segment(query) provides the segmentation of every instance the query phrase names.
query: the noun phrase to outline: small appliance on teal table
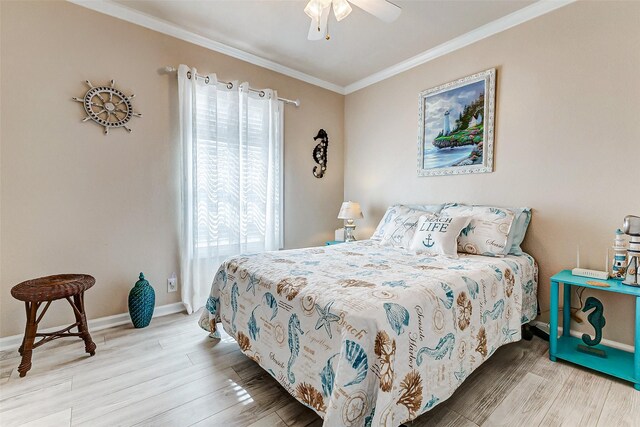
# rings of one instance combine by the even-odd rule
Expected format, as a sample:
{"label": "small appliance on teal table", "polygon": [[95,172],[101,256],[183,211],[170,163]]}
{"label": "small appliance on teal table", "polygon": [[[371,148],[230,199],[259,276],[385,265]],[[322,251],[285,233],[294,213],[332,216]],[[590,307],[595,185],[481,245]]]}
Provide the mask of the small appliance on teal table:
{"label": "small appliance on teal table", "polygon": [[143,328],[149,325],[154,312],[155,302],[155,292],[153,288],[145,278],[143,273],[141,272],[139,276],[139,279],[129,293],[128,304],[130,316],[133,324],[135,328]]}
{"label": "small appliance on teal table", "polygon": [[[627,286],[618,280],[605,280],[576,276],[569,270],[565,270],[551,277],[551,289],[550,342],[549,358],[553,361],[560,359],[574,363],[633,383],[636,390],[640,390],[640,287]],[[599,300],[593,297],[588,298],[583,309],[586,312],[592,310],[588,316],[588,320],[595,330],[594,338],[584,333],[582,339],[570,336],[571,298],[571,286],[576,286],[627,295],[635,298],[635,353],[625,351],[600,344],[602,336],[602,329],[605,325],[604,310]],[[562,336],[558,337],[559,289],[559,283],[563,283],[563,329]]]}

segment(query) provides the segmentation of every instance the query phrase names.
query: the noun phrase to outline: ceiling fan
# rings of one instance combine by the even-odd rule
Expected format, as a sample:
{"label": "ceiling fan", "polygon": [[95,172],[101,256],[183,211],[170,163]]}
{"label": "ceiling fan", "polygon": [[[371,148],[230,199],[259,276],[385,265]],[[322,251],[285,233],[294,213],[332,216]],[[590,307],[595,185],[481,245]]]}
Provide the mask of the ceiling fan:
{"label": "ceiling fan", "polygon": [[312,19],[308,35],[309,40],[331,39],[328,33],[328,22],[331,6],[333,6],[333,11],[337,21],[341,21],[351,13],[352,9],[349,3],[354,5],[373,15],[384,22],[393,22],[398,18],[401,12],[400,7],[386,0],[310,0],[303,11]]}

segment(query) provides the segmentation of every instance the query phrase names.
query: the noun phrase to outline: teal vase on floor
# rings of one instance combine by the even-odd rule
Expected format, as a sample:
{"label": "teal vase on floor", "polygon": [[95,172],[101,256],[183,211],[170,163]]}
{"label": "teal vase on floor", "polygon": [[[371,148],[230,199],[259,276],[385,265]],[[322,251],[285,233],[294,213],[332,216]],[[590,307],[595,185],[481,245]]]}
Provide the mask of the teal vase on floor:
{"label": "teal vase on floor", "polygon": [[143,273],[141,271],[139,278],[134,287],[130,290],[128,301],[129,311],[132,322],[135,328],[143,328],[149,325],[152,317],[155,305],[155,292],[153,288],[145,278]]}

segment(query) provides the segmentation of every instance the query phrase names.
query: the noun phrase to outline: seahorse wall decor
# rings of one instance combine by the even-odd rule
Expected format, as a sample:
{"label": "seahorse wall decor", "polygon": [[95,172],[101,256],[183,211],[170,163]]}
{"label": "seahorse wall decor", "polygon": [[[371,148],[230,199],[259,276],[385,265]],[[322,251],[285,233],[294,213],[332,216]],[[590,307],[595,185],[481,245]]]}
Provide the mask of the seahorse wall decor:
{"label": "seahorse wall decor", "polygon": [[316,178],[321,178],[323,177],[327,167],[328,145],[329,142],[327,133],[324,129],[320,129],[317,135],[313,138],[316,142],[319,138],[321,142],[317,144],[313,151],[313,159],[318,165],[313,167],[313,173]]}

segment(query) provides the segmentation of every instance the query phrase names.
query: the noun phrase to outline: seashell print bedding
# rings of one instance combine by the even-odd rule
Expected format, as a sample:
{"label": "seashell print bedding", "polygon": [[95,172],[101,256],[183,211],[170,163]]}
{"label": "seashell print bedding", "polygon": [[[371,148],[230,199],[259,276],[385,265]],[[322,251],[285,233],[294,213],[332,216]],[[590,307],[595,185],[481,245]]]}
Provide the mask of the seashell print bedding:
{"label": "seashell print bedding", "polygon": [[461,254],[459,259],[420,255],[368,240],[324,247],[271,252],[231,258],[224,262],[215,276],[206,308],[199,322],[206,331],[215,332],[217,321],[237,340],[242,351],[256,361],[296,398],[322,416],[326,426],[397,426],[418,416],[446,400],[466,378],[501,346],[521,339],[520,326],[536,317],[537,265],[528,254],[501,258]]}

